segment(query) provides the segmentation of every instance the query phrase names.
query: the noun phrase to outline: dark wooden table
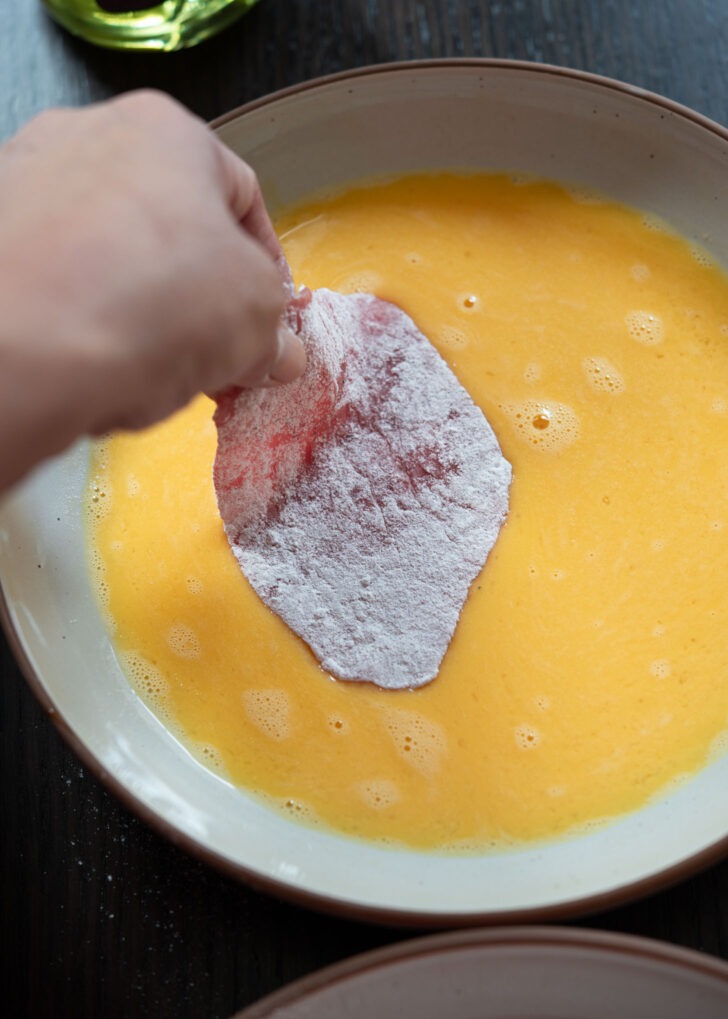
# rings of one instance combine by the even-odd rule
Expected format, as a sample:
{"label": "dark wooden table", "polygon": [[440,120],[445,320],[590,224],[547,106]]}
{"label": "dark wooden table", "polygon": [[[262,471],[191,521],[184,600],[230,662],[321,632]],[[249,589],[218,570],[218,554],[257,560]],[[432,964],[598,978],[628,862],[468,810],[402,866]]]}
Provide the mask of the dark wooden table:
{"label": "dark wooden table", "polygon": [[[5,970],[1,991],[14,1017],[225,1017],[290,980],[344,957],[409,936],[404,932],[328,918],[280,902],[236,884],[188,858],[127,813],[80,765],[31,696],[7,648],[2,644],[2,959]],[[566,65],[612,76],[664,94],[728,124],[728,4],[720,0],[430,0],[265,0],[228,32],[194,50],[172,55],[130,55],[95,49],[71,39],[45,18],[36,0],[0,2],[0,139],[5,138],[34,113],[53,104],[81,104],[141,85],[168,91],[206,119],[265,93],[317,75],[384,61],[447,56],[498,56]],[[643,902],[578,921],[586,925],[654,937],[728,958],[728,861]]]}

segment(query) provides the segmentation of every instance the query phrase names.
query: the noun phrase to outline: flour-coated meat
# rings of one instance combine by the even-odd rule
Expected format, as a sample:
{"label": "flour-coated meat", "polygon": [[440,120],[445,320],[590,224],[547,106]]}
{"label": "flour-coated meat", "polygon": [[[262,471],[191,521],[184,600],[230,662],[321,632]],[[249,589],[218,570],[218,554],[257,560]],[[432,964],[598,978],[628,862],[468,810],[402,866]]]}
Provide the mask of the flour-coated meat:
{"label": "flour-coated meat", "polygon": [[218,446],[214,475],[219,508],[232,549],[254,590],[310,647],[325,670],[339,679],[369,681],[386,688],[418,687],[436,677],[471,584],[482,568],[506,518],[511,470],[487,421],[442,358],[407,315],[397,307],[367,294],[343,295],[322,289],[296,297],[289,312],[305,345],[309,364],[302,379],[276,389],[231,391],[220,398],[216,415]]}

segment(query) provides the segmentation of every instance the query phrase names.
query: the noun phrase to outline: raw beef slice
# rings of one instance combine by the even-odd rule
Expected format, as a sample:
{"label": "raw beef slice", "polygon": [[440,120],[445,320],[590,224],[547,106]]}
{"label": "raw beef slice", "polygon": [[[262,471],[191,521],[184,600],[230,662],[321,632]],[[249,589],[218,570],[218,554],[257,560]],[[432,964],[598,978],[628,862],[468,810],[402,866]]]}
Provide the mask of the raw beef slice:
{"label": "raw beef slice", "polygon": [[298,329],[307,351],[308,365],[303,378],[282,388],[232,391],[220,398],[217,410],[218,445],[214,477],[219,507],[234,554],[255,591],[312,649],[324,669],[339,679],[370,681],[386,688],[417,687],[435,678],[472,582],[484,564],[507,514],[511,470],[489,425],[435,349],[400,308],[367,294],[344,295],[321,289],[293,301]]}

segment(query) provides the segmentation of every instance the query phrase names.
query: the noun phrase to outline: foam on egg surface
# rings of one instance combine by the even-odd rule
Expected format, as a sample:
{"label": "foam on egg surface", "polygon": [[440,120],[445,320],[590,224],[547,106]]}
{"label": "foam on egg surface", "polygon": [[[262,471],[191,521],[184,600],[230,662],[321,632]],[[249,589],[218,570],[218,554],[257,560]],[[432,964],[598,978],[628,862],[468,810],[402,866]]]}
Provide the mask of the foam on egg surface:
{"label": "foam on egg surface", "polygon": [[654,220],[608,201],[586,201],[554,184],[501,177],[421,175],[322,199],[292,212],[278,224],[298,282],[338,290],[376,278],[377,295],[402,307],[433,342],[492,425],[513,471],[510,515],[483,572],[475,580],[437,679],[421,690],[396,692],[334,680],[248,586],[230,552],[215,505],[211,476],[215,445],[211,403],[203,398],[170,421],[139,436],[116,436],[97,452],[90,474],[88,498],[90,565],[118,649],[137,692],[225,777],[263,796],[294,819],[382,842],[472,851],[562,835],[636,808],[725,750],[728,719],[728,528],[722,526],[728,494],[728,283],[716,266]]}

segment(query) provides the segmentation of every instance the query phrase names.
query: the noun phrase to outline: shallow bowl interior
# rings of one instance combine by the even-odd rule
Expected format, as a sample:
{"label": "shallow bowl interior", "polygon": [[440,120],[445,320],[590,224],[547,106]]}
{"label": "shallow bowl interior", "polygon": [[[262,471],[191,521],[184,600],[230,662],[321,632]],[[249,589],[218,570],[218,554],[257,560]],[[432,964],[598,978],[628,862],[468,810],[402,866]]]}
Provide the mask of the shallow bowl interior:
{"label": "shallow bowl interior", "polygon": [[[0,575],[6,606],[6,624],[31,684],[80,755],[129,805],[167,835],[232,874],[292,898],[353,915],[412,924],[455,924],[561,917],[627,900],[687,873],[728,851],[728,756],[716,761],[684,786],[606,828],[549,845],[466,858],[386,849],[301,826],[272,812],[197,763],[137,698],[121,671],[94,600],[87,570],[80,503],[89,452],[83,443],[35,473],[0,505]],[[370,69],[306,85],[229,114],[215,125],[221,138],[256,167],[273,212],[312,193],[369,177],[436,168],[502,170],[545,176],[595,188],[661,216],[728,266],[728,217],[717,214],[728,207],[728,132],[656,96],[587,75],[534,65],[461,60]]]}

